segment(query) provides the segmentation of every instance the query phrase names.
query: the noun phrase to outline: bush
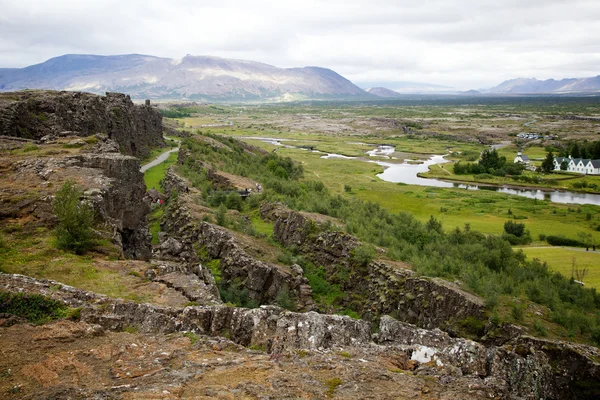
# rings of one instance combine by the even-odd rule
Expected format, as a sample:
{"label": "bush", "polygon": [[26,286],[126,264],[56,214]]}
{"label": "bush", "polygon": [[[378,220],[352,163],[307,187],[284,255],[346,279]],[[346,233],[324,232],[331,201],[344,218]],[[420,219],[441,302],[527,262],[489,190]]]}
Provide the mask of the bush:
{"label": "bush", "polygon": [[365,267],[375,258],[376,253],[374,248],[370,246],[361,245],[353,249],[351,253],[351,260],[355,263],[360,266]]}
{"label": "bush", "polygon": [[276,297],[276,301],[278,305],[288,310],[292,311],[296,311],[296,304],[294,300],[291,296],[288,287],[284,287],[279,290],[277,295]]}
{"label": "bush", "polygon": [[525,231],[525,225],[521,223],[517,223],[512,221],[506,221],[504,225],[504,231],[508,234],[513,235],[517,237],[521,237],[524,235]]}
{"label": "bush", "polygon": [[516,236],[512,234],[506,233],[503,234],[502,238],[507,241],[512,245],[526,245],[531,243],[532,239],[529,233],[529,231],[528,231],[522,236]]}
{"label": "bush", "polygon": [[551,236],[546,236],[546,240],[550,245],[555,246],[560,246],[581,247],[585,247],[585,245],[581,242],[577,240],[568,238],[561,236]]}
{"label": "bush", "polygon": [[55,300],[50,299],[38,294],[12,293],[6,292],[0,292],[0,313],[6,313],[15,315],[24,318],[33,323],[38,324],[48,322],[55,319],[67,317],[71,315],[70,309],[65,305]]}
{"label": "bush", "polygon": [[94,212],[92,206],[79,200],[82,195],[82,191],[76,187],[73,181],[67,181],[59,190],[56,194],[53,203],[53,210],[58,220],[56,229],[57,247],[67,250],[73,251],[78,254],[82,254],[94,246],[93,232],[92,228],[94,219]]}

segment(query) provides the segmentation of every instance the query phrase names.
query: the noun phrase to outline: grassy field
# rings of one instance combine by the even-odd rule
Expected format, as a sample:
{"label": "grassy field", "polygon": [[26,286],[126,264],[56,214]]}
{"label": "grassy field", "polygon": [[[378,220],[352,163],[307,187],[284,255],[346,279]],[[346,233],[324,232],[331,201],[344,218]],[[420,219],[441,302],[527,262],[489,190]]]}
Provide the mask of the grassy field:
{"label": "grassy field", "polygon": [[[462,189],[450,189],[390,183],[380,180],[376,175],[384,170],[376,164],[362,161],[337,159],[322,159],[320,154],[296,149],[279,149],[278,154],[288,156],[301,162],[305,169],[305,179],[320,179],[330,189],[341,194],[379,203],[394,212],[406,211],[411,213],[424,222],[432,215],[441,220],[446,231],[468,224],[474,229],[487,233],[502,234],[505,221],[516,219],[525,224],[530,231],[533,239],[537,240],[540,234],[549,235],[563,235],[576,239],[578,232],[587,232],[593,235],[596,240],[600,242],[600,233],[594,229],[600,224],[600,210],[597,206],[585,205],[580,206],[554,203],[485,191],[469,191]],[[252,143],[268,149],[274,146],[252,140]],[[343,186],[351,186],[351,191],[346,193]]]}
{"label": "grassy field", "polygon": [[[468,101],[455,102],[440,100],[379,103],[375,106],[366,104],[313,104],[271,105],[257,107],[217,106],[197,106],[192,117],[179,120],[180,125],[185,124],[188,130],[238,137],[274,137],[295,146],[307,146],[325,153],[334,153],[363,158],[360,160],[320,159],[321,154],[299,149],[278,148],[277,153],[300,161],[305,169],[304,179],[321,180],[331,190],[340,194],[379,203],[393,212],[408,211],[424,222],[432,215],[441,220],[446,231],[469,224],[472,228],[487,233],[502,234],[505,221],[514,220],[524,223],[535,242],[542,235],[562,235],[576,239],[580,232],[590,233],[600,243],[600,208],[592,205],[567,205],[485,191],[475,191],[396,184],[383,181],[376,176],[383,171],[382,167],[365,161],[377,160],[364,154],[375,145],[386,144],[396,146],[398,159],[412,153],[415,158],[422,154],[451,154],[449,158],[473,162],[486,146],[478,142],[511,141],[499,151],[510,161],[515,157],[519,144],[530,158],[544,158],[547,145],[557,142],[532,141],[518,144],[513,136],[522,131],[554,134],[562,138],[586,138],[598,128],[596,122],[564,120],[560,116],[569,114],[598,115],[596,105],[580,99],[557,102],[544,99],[516,101],[500,100],[473,104]],[[484,182],[592,192],[598,191],[593,186],[600,186],[600,177],[575,177],[562,174],[545,175],[539,184],[520,183],[508,178],[490,178]],[[435,165],[426,176],[479,182],[477,177],[456,175]],[[257,140],[244,140],[270,152],[277,147]],[[218,123],[224,120],[233,121],[233,126],[197,128],[203,124]],[[411,127],[408,131],[400,129],[399,123]],[[352,188],[347,193],[344,186]]]}
{"label": "grassy field", "polygon": [[600,290],[600,252],[586,251],[583,249],[577,249],[558,247],[525,247],[521,250],[530,258],[535,258],[547,262],[549,267],[553,270],[557,271],[569,278],[572,276],[572,264],[574,258],[576,267],[580,269],[587,268],[588,273],[583,281],[587,287],[594,287]]}
{"label": "grassy field", "polygon": [[129,274],[138,262],[118,261],[121,251],[107,241],[96,246],[96,250],[81,256],[57,249],[54,244],[54,237],[51,231],[45,228],[37,228],[35,233],[23,230],[16,224],[15,226],[5,226],[1,234],[3,243],[0,247],[0,272],[21,274],[38,278],[52,279],[68,285],[114,297],[137,301],[149,301],[154,295],[149,288],[142,289],[142,285],[147,285],[139,275]]}
{"label": "grassy field", "polygon": [[173,152],[175,153],[171,153],[166,161],[158,165],[147,170],[144,174],[144,179],[146,186],[147,190],[154,188],[160,191],[160,182],[164,177],[168,168],[176,162],[178,156],[177,152]]}

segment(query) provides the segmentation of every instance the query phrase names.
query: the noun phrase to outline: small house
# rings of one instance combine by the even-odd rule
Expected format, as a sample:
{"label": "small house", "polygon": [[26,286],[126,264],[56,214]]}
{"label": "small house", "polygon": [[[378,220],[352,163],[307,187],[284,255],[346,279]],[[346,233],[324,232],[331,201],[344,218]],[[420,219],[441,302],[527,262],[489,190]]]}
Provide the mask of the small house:
{"label": "small house", "polygon": [[526,164],[526,165],[530,163],[529,157],[528,156],[523,154],[519,151],[517,154],[517,155],[514,160],[514,163],[519,163]]}

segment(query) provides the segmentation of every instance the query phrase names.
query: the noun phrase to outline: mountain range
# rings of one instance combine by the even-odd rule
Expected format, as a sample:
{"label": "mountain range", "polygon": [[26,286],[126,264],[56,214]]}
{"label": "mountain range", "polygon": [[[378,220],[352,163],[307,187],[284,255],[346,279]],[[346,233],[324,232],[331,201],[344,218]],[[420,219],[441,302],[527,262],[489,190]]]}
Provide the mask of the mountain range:
{"label": "mountain range", "polygon": [[0,91],[10,91],[31,88],[62,90],[76,90],[98,93],[110,91],[124,92],[135,98],[166,99],[228,100],[295,100],[321,98],[370,98],[374,97],[332,70],[318,67],[281,68],[258,62],[228,59],[209,56],[186,56],[180,59],[175,59],[133,54],[113,56],[83,55],[66,55],[54,58],[42,63],[19,69],[0,69]]}
{"label": "mountain range", "polygon": [[570,78],[559,80],[552,79],[544,80],[540,80],[533,78],[519,78],[505,81],[498,85],[492,88],[484,90],[480,90],[481,93],[500,94],[546,94],[550,93],[554,94],[573,93],[600,93],[600,75],[595,77],[583,78]]}
{"label": "mountain range", "polygon": [[395,98],[409,94],[515,95],[540,94],[600,93],[600,77],[538,80],[534,78],[521,78],[508,80],[493,88],[476,91],[458,92],[453,88],[425,83],[405,82],[360,82],[360,86],[372,88],[365,91],[334,71],[326,68],[312,66],[300,68],[280,68],[259,62],[229,59],[210,56],[196,56],[188,55],[180,59],[175,59],[135,54],[109,56],[69,54],[50,59],[42,63],[22,68],[0,68],[0,92],[27,89],[78,90],[101,94],[108,91],[126,93],[137,99],[183,99],[213,101],[282,101],[316,99],[344,99],[371,100]]}

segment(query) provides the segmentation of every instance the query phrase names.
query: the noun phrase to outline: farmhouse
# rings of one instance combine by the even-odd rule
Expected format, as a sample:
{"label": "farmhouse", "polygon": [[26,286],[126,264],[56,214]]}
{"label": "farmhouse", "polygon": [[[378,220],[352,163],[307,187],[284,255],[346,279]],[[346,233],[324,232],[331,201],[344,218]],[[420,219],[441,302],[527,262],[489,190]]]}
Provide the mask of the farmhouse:
{"label": "farmhouse", "polygon": [[567,172],[572,172],[591,175],[600,175],[600,159],[593,160],[589,159],[573,158],[571,156],[567,157],[556,157],[554,160],[554,171],[560,171],[562,162],[567,162]]}

